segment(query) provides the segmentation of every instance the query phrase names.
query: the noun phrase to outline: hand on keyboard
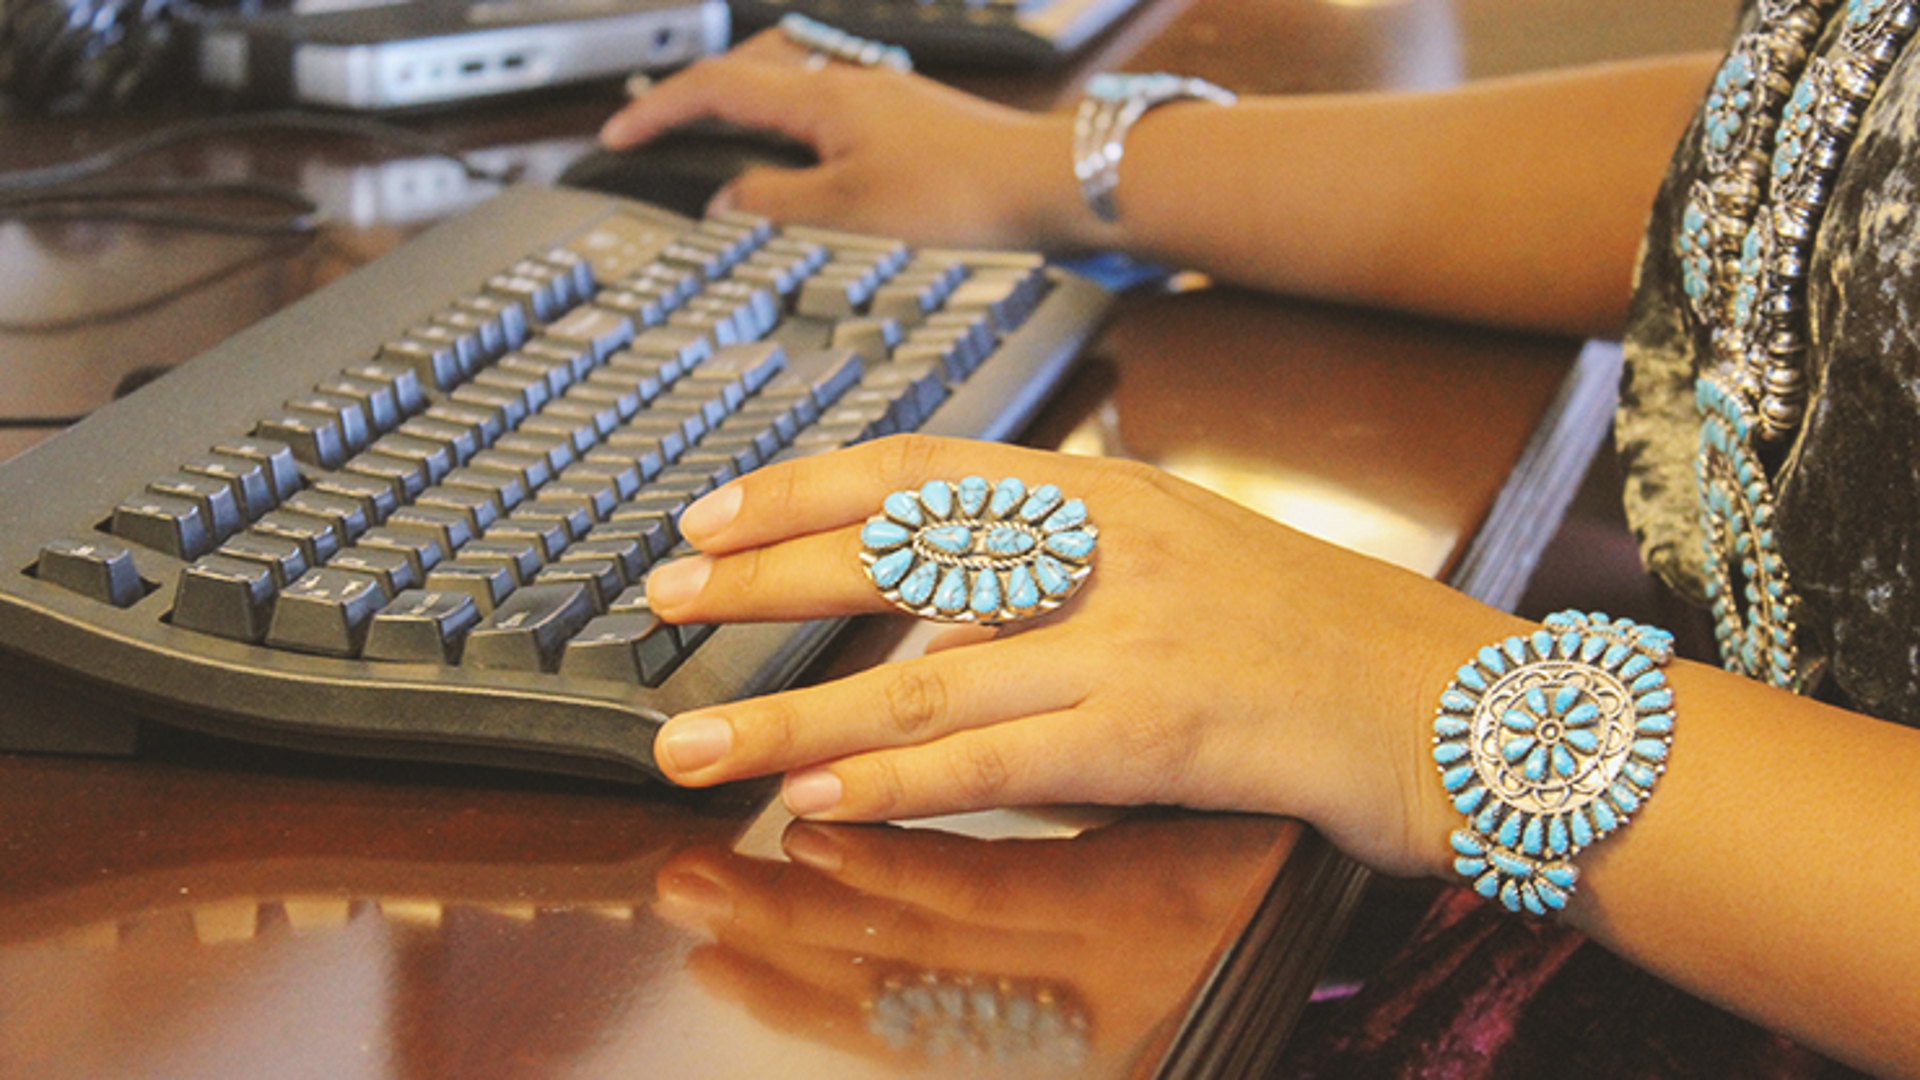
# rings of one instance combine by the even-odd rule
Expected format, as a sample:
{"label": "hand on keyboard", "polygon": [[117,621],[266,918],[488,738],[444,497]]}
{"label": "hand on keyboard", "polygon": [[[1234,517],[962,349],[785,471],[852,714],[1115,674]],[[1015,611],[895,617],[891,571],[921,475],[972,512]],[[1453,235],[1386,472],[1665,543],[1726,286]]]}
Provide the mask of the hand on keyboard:
{"label": "hand on keyboard", "polygon": [[1303,535],[1203,489],[1137,464],[905,435],[755,472],[696,504],[681,518],[684,537],[703,554],[655,569],[647,584],[656,612],[673,623],[826,616],[890,610],[859,562],[862,526],[889,493],[969,476],[1053,485],[1082,501],[1101,532],[1088,583],[1059,611],[1004,628],[998,638],[891,664],[832,683],[675,716],[657,737],[660,762],[673,780],[691,785],[786,771],[785,800],[796,814],[826,819],[879,820],[1040,803],[1166,804],[1272,812],[1310,819],[1351,855],[1391,872],[1431,871],[1453,817],[1436,784],[1401,785],[1430,771],[1429,697],[1469,648],[1435,652],[1435,639],[1480,642],[1512,621],[1429,579]]}

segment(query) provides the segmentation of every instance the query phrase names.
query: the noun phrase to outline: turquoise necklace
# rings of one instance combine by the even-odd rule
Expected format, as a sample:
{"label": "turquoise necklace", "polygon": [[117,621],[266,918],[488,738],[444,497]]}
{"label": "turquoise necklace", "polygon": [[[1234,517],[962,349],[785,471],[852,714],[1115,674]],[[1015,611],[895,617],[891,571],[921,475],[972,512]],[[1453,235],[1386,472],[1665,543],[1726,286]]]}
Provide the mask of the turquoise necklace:
{"label": "turquoise necklace", "polygon": [[1920,18],[1920,0],[1848,0],[1830,28],[1839,0],[1758,0],[1759,22],[1734,44],[1711,86],[1700,127],[1705,174],[1693,184],[1674,243],[1690,314],[1708,332],[1712,359],[1696,382],[1696,404],[1703,423],[1696,469],[1706,550],[1706,587],[1723,664],[1732,671],[1801,693],[1816,685],[1819,664],[1798,642],[1795,595],[1775,537],[1773,481],[1765,462],[1782,454],[1804,422],[1807,398],[1806,278],[1814,240],[1836,175],[1865,111]]}

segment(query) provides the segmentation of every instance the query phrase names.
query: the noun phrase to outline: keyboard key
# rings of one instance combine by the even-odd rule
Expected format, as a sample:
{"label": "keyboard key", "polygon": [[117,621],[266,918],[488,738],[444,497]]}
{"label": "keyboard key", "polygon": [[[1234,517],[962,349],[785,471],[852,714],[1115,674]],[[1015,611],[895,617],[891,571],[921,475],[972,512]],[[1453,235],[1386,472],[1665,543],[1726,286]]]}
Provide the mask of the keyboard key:
{"label": "keyboard key", "polygon": [[321,567],[311,570],[284,590],[275,603],[266,641],[274,647],[338,657],[356,656],[372,617],[389,599],[372,577]]}
{"label": "keyboard key", "polygon": [[438,566],[427,575],[423,586],[429,591],[457,593],[469,596],[482,615],[492,614],[500,604],[513,595],[519,586],[514,568],[505,562],[493,560],[468,561],[462,557]]}
{"label": "keyboard key", "polygon": [[146,594],[130,550],[122,545],[103,539],[61,539],[45,544],[41,549],[36,571],[40,579],[116,607],[129,607]]}
{"label": "keyboard key", "polygon": [[641,610],[607,614],[593,619],[566,645],[560,668],[561,674],[571,677],[603,679],[654,686],[659,686],[684,658],[680,645],[667,625],[649,611]]}
{"label": "keyboard key", "polygon": [[546,585],[534,584],[518,590],[468,635],[461,661],[464,666],[530,671],[555,670],[564,645],[592,619],[596,612],[584,586],[573,583]]}
{"label": "keyboard key", "polygon": [[214,537],[197,501],[144,491],[123,501],[116,508],[111,519],[111,530],[115,536],[183,560],[192,560],[213,549]]}
{"label": "keyboard key", "polygon": [[481,620],[482,615],[472,598],[464,593],[411,590],[402,593],[373,616],[361,654],[363,659],[378,661],[450,664],[458,660],[466,633]]}
{"label": "keyboard key", "polygon": [[204,556],[183,571],[178,579],[171,616],[175,626],[248,643],[258,642],[266,635],[274,604],[276,585],[270,565],[217,553]]}

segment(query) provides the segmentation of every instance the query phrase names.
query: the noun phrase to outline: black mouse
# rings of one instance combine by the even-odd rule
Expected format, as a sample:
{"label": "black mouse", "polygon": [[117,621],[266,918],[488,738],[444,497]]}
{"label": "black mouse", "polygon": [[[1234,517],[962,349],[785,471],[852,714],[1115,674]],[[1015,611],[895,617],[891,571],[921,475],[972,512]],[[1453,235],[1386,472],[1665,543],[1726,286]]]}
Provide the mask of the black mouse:
{"label": "black mouse", "polygon": [[673,129],[640,146],[618,151],[601,148],[587,153],[567,167],[557,180],[562,184],[638,199],[694,218],[700,217],[715,191],[746,169],[757,164],[800,169],[818,164],[818,157],[809,146],[776,133],[713,121],[703,121]]}

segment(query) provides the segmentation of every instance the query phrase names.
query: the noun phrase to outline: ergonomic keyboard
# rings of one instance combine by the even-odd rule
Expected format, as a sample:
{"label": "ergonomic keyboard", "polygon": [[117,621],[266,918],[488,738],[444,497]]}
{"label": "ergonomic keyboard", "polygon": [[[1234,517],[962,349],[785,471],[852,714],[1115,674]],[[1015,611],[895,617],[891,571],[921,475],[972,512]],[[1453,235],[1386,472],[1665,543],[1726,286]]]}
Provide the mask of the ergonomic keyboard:
{"label": "ergonomic keyboard", "polygon": [[748,469],[904,430],[1004,441],[1018,433],[1064,377],[1109,304],[1104,289],[1023,253],[918,250],[885,238],[788,227],[733,213],[692,220],[641,203],[582,191],[529,186],[513,188],[334,282],[0,467],[0,680],[14,700],[0,719],[0,749],[134,752],[133,740],[85,729],[123,715],[242,740],[328,753],[487,765],[632,781],[657,778],[651,739],[671,713],[788,686],[844,622],[667,626],[647,611],[642,581],[650,564],[685,552],[674,525],[690,500]]}
{"label": "ergonomic keyboard", "polygon": [[916,63],[929,66],[1023,69],[1043,68],[1073,56],[1140,5],[1144,0],[729,0],[737,32],[746,32],[771,25],[789,13],[804,15],[848,33],[904,47]]}

